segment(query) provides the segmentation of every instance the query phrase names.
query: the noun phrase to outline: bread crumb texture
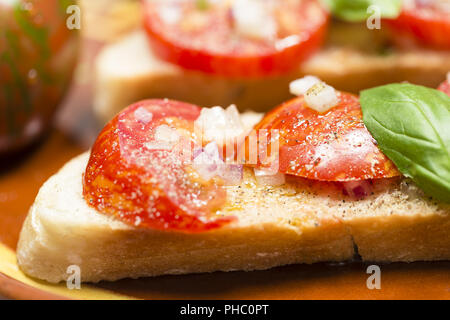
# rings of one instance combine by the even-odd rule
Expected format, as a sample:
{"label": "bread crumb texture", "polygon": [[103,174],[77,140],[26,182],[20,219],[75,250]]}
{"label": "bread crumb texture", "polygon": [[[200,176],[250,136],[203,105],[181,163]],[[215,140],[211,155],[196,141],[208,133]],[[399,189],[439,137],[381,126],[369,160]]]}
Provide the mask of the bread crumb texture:
{"label": "bread crumb texture", "polygon": [[194,71],[187,71],[175,65],[158,59],[149,47],[145,30],[132,31],[120,40],[105,47],[98,55],[94,69],[95,90],[93,100],[93,110],[97,117],[105,123],[125,106],[139,100],[154,97],[164,97],[193,103],[205,107],[217,105],[225,107],[233,103],[241,110],[267,111],[293,96],[289,93],[289,82],[307,75],[315,75],[328,84],[339,90],[356,93],[364,89],[388,83],[406,81],[431,87],[435,87],[444,80],[447,73],[450,69],[450,53],[446,51],[418,50],[403,51],[389,50],[383,54],[385,40],[375,47],[374,31],[353,23],[343,25],[333,25],[325,46],[297,69],[280,76],[257,79],[227,79]]}

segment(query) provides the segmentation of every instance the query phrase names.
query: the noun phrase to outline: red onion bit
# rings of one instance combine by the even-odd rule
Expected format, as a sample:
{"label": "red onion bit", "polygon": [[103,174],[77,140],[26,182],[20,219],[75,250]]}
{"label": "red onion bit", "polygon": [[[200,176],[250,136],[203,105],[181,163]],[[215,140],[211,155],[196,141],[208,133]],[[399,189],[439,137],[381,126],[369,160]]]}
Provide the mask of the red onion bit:
{"label": "red onion bit", "polygon": [[343,189],[344,194],[356,199],[361,199],[371,194],[373,190],[373,186],[370,180],[362,180],[360,181],[350,181],[344,182],[342,183]]}
{"label": "red onion bit", "polygon": [[224,162],[216,142],[211,142],[203,148],[194,150],[194,154],[193,167],[203,179],[208,181],[215,177],[220,177],[226,185],[237,185],[242,181],[243,175],[243,166],[237,164]]}

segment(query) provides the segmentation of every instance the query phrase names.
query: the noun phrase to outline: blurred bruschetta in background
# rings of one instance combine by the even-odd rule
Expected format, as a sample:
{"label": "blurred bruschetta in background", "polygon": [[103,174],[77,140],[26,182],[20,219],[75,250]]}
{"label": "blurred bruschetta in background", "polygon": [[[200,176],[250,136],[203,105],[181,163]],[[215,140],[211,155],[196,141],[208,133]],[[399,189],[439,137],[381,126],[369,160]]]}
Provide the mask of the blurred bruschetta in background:
{"label": "blurred bruschetta in background", "polygon": [[[315,38],[298,46],[298,52],[304,52],[304,56],[294,59],[286,55],[281,61],[291,67],[281,66],[281,72],[276,72],[278,62],[272,59],[272,67],[265,66],[266,72],[254,72],[248,59],[220,60],[220,56],[225,57],[232,51],[208,52],[209,48],[217,47],[217,43],[201,43],[193,52],[189,46],[190,41],[179,44],[160,28],[157,34],[149,29],[154,28],[155,14],[167,20],[158,20],[158,25],[165,21],[179,32],[176,37],[189,39],[193,31],[186,31],[186,25],[197,23],[195,32],[214,38],[214,27],[218,22],[204,22],[212,10],[208,1],[191,1],[193,8],[181,9],[177,1],[144,1],[140,12],[144,18],[143,29],[135,29],[116,42],[105,47],[99,55],[92,74],[95,78],[94,111],[104,123],[125,106],[137,100],[147,98],[174,98],[204,106],[236,104],[240,110],[266,111],[289,97],[288,82],[307,74],[315,75],[341,90],[357,93],[362,89],[391,82],[407,81],[436,88],[450,68],[450,51],[440,42],[433,46],[420,42],[400,45],[398,39],[402,38],[389,19],[381,19],[380,29],[368,29],[366,22],[349,22],[338,19],[310,4],[309,20],[323,19],[323,25],[309,32],[306,37]],[[226,9],[232,25],[227,31],[233,33],[242,45],[249,37],[253,41],[275,41],[265,39],[264,31],[246,34],[239,30],[239,19],[250,20],[244,27],[264,30],[262,21],[267,18],[265,13],[260,13],[261,17],[243,14],[235,14],[233,6]],[[282,34],[283,20],[277,16],[273,19],[280,25],[275,43],[280,51],[281,44],[295,46],[295,36],[306,31],[297,31],[308,25],[307,19]],[[235,10],[253,9],[253,0],[239,0]],[[430,21],[429,34],[438,33],[446,21],[436,26]],[[318,5],[319,1],[295,1],[288,3],[314,3]],[[266,0],[276,7],[282,2]],[[259,60],[265,54],[255,52]],[[287,14],[286,22],[295,19]],[[188,10],[182,16],[178,17],[181,10]],[[307,5],[299,6],[306,13]],[[426,9],[416,8],[417,13]],[[281,17],[285,9],[281,6]],[[442,6],[434,10],[444,10]],[[240,54],[232,53],[233,57]]]}

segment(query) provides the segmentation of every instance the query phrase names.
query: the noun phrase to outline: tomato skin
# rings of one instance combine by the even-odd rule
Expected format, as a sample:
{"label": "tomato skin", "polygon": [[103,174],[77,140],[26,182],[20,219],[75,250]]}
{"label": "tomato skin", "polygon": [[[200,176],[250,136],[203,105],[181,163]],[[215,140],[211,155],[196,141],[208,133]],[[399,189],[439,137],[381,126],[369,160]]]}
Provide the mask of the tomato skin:
{"label": "tomato skin", "polygon": [[[129,225],[140,228],[170,230],[186,232],[201,232],[219,228],[233,221],[235,217],[219,217],[214,215],[211,209],[219,207],[226,201],[225,189],[214,185],[209,186],[193,187],[186,178],[183,164],[176,162],[178,155],[173,152],[157,150],[147,151],[144,143],[151,142],[154,129],[169,118],[173,121],[179,121],[179,126],[187,129],[198,116],[200,112],[199,107],[181,102],[157,100],[145,100],[128,107],[107,124],[98,137],[92,149],[91,154],[83,179],[83,195],[88,204],[104,214],[110,215]],[[147,125],[131,120],[134,113],[141,106],[152,112],[153,118]],[[192,199],[203,193],[209,197],[199,205],[194,205]],[[203,199],[197,197],[198,202]]]}
{"label": "tomato skin", "polygon": [[65,12],[68,6],[76,4],[75,0],[62,1],[58,0],[11,0],[9,1],[0,1],[0,147],[0,153],[5,154],[23,149],[41,137],[51,126],[52,118],[68,89],[76,64],[79,45],[79,36],[77,30],[69,30],[66,24],[68,16]]}
{"label": "tomato skin", "polygon": [[[426,46],[436,49],[449,50],[450,48],[450,20],[447,13],[442,12],[438,12],[437,9],[416,7],[418,8],[404,8],[397,19],[387,20],[386,21],[393,30],[393,36],[397,39],[399,43],[403,43],[405,39],[401,38],[410,37],[415,40],[420,44]],[[429,13],[434,10],[433,14]]]}
{"label": "tomato skin", "polygon": [[[312,30],[305,31],[302,35],[302,40],[298,43],[281,50],[268,50],[265,47],[262,53],[255,54],[255,53],[250,54],[236,50],[231,50],[220,53],[210,49],[215,44],[209,44],[201,49],[171,40],[156,26],[160,21],[156,18],[154,13],[148,4],[145,11],[146,15],[144,25],[148,35],[153,51],[162,59],[180,66],[186,69],[201,71],[210,74],[231,78],[258,78],[270,76],[274,76],[286,73],[294,69],[320,48],[325,36],[328,24],[328,15],[324,10],[320,10],[323,15],[320,23]],[[315,2],[311,0],[305,2]],[[214,26],[210,28],[214,30]]]}
{"label": "tomato skin", "polygon": [[361,108],[357,96],[345,93],[339,93],[340,103],[325,113],[321,114],[307,106],[302,95],[281,105],[266,115],[260,123],[256,126],[255,130],[267,129],[269,136],[272,129],[278,129],[280,138],[279,143],[279,171],[286,174],[322,181],[351,181],[394,177],[400,175],[395,166],[378,148],[375,141],[363,124]]}
{"label": "tomato skin", "polygon": [[439,90],[445,93],[450,96],[450,81],[448,80],[444,81],[438,88],[438,90]]}

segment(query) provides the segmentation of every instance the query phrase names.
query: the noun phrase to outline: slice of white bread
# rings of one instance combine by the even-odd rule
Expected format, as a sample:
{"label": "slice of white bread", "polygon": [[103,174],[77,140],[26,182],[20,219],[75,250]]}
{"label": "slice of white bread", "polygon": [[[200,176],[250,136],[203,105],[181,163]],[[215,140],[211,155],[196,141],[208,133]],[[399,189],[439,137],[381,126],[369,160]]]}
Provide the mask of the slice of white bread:
{"label": "slice of white bread", "polygon": [[352,240],[344,225],[330,213],[316,214],[316,210],[299,210],[297,201],[293,201],[290,195],[283,195],[283,190],[268,192],[254,186],[251,177],[246,178],[248,184],[230,189],[230,203],[224,210],[240,217],[237,223],[212,232],[191,234],[135,229],[98,212],[87,205],[82,196],[82,175],[90,154],[86,153],[72,160],[42,186],[23,227],[17,249],[18,265],[28,275],[51,282],[59,282],[67,278],[66,268],[71,265],[80,265],[82,281],[96,282],[102,280],[115,280],[128,277],[133,278],[166,274],[178,274],[203,272],[265,269],[280,265],[305,262],[310,263],[321,261],[344,261],[352,258],[354,253]]}
{"label": "slice of white bread", "polygon": [[[374,194],[362,200],[356,201],[343,196],[341,192],[330,192],[329,186],[323,189],[321,184],[311,186],[312,182],[305,179],[289,179],[285,185],[275,187],[257,185],[252,169],[245,169],[244,180],[240,186],[228,187],[228,202],[221,212],[237,216],[238,221],[218,230],[198,234],[136,229],[98,212],[86,204],[82,195],[82,176],[90,154],[86,153],[73,159],[43,185],[23,225],[17,249],[18,264],[25,274],[51,282],[63,281],[70,275],[65,272],[70,265],[78,265],[81,269],[81,281],[92,282],[168,274],[179,274],[221,271],[265,269],[286,264],[349,260],[359,253],[363,260],[370,261],[450,260],[450,205],[438,204],[422,196],[420,191],[412,184],[405,181],[376,186]],[[242,120],[250,127],[260,118],[258,114],[245,113]]]}
{"label": "slice of white bread", "polygon": [[292,73],[277,77],[251,80],[232,80],[192,71],[187,71],[157,58],[150,48],[144,31],[134,31],[118,42],[105,47],[97,58],[95,70],[94,110],[97,116],[102,122],[106,122],[122,109],[131,103],[146,98],[170,98],[193,103],[206,107],[216,105],[227,106],[233,102],[242,110],[267,111],[290,97],[289,82],[305,75],[315,75],[336,88],[342,90],[357,93],[363,89],[387,83],[405,81],[435,87],[443,80],[450,69],[450,52],[425,51],[416,49],[409,52],[394,51],[388,54],[379,54],[383,47],[384,36],[359,24],[335,24],[331,26],[326,45],[323,49]]}

